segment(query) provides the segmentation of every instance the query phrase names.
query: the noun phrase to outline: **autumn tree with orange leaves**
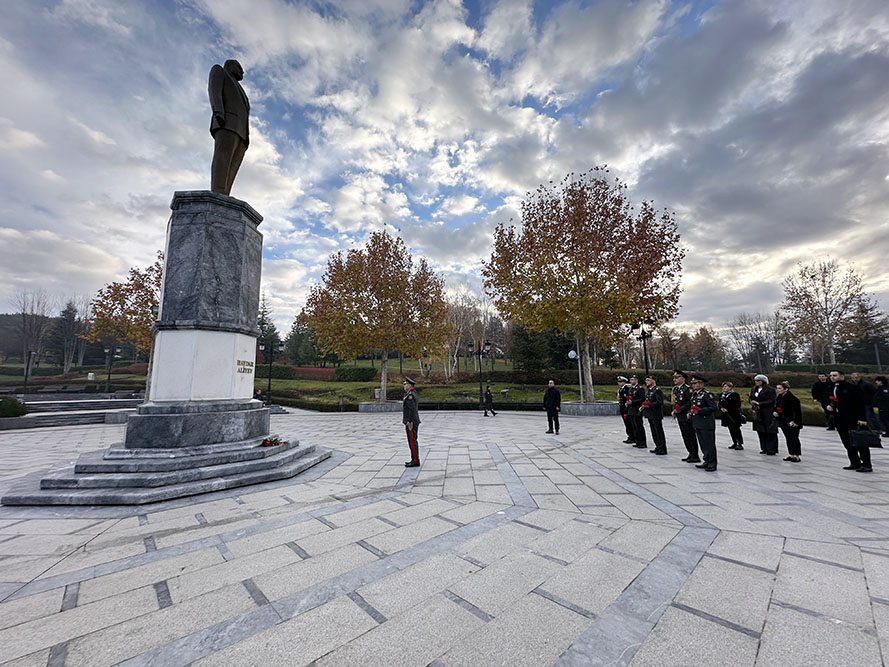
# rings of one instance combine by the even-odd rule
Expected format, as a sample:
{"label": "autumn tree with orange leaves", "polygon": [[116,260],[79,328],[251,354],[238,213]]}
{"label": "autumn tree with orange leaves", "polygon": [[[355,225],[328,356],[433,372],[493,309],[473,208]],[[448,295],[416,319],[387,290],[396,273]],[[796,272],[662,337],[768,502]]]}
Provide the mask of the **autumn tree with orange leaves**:
{"label": "autumn tree with orange leaves", "polygon": [[90,304],[90,317],[88,327],[82,337],[91,342],[101,341],[132,344],[138,350],[147,351],[151,349],[153,338],[151,327],[156,318],[156,311],[159,301],[163,272],[163,252],[158,252],[155,263],[143,270],[137,267],[130,268],[126,282],[111,282],[100,290]]}
{"label": "autumn tree with orange leaves", "polygon": [[381,357],[381,401],[385,401],[387,386],[387,360],[389,352],[397,350],[409,355],[420,356],[425,348],[440,349],[445,340],[447,307],[444,295],[444,281],[429,268],[424,258],[415,264],[401,239],[380,231],[372,234],[364,248],[351,250],[345,255],[341,252],[331,255],[322,283],[313,287],[299,319],[314,330],[316,341],[324,354],[333,353],[345,359],[376,352]]}
{"label": "autumn tree with orange leaves", "polygon": [[579,176],[570,173],[557,185],[541,186],[522,203],[521,228],[501,223],[495,229],[493,254],[482,270],[485,287],[502,316],[536,330],[555,329],[572,332],[580,339],[585,383],[592,401],[590,343],[603,347],[611,345],[622,326],[646,319],[660,324],[673,318],[678,310],[682,259],[684,255],[673,214],[655,209],[652,201],[633,208],[628,198],[626,184],[609,176],[607,167],[596,167]]}

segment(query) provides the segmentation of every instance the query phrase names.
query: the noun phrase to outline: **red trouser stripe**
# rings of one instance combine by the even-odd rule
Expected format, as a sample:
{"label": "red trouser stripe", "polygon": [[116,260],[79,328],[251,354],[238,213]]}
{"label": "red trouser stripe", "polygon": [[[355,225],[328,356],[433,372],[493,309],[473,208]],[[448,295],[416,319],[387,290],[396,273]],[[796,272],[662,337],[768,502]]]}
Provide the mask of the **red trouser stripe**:
{"label": "red trouser stripe", "polygon": [[413,429],[408,429],[408,437],[411,455],[412,462],[419,462],[419,458],[415,440],[414,437]]}

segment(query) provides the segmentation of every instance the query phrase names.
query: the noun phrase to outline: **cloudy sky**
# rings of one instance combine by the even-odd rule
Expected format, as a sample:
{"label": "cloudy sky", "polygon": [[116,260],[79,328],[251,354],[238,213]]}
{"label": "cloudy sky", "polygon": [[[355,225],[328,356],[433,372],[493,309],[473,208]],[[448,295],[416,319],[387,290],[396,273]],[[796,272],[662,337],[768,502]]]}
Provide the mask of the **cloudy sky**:
{"label": "cloudy sky", "polygon": [[41,286],[56,298],[90,294],[134,265],[148,265],[162,245],[173,191],[208,188],[212,148],[206,87],[209,67],[233,56],[241,61],[252,106],[251,145],[231,195],[248,201],[265,217],[263,283],[281,326],[288,327],[331,252],[361,244],[369,232],[386,227],[446,275],[450,290],[480,290],[479,263],[488,256],[494,224],[516,217],[524,194],[543,182],[606,163],[631,185],[631,196],[675,211],[687,253],[679,325],[722,325],[740,311],[768,310],[781,300],[780,281],[801,261],[830,256],[852,264],[885,307],[889,307],[889,8],[886,0],[584,1],[260,0],[7,0],[0,25],[0,67],[7,90],[0,116],[0,311],[9,311],[14,292]]}

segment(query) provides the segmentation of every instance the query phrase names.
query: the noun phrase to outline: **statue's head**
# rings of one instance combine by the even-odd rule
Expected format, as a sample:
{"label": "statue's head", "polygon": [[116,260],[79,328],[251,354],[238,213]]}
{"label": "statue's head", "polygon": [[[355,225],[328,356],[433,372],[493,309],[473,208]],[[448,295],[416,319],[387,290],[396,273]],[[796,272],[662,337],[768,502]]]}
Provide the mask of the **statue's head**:
{"label": "statue's head", "polygon": [[230,59],[225,61],[224,68],[230,75],[238,81],[242,81],[244,74],[243,66],[236,60]]}

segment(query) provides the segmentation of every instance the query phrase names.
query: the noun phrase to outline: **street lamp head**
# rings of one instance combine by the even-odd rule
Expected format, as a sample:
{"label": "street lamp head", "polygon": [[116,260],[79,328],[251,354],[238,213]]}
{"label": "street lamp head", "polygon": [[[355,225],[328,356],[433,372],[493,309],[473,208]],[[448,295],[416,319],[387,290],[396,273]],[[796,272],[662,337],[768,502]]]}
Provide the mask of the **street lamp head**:
{"label": "street lamp head", "polygon": [[491,348],[491,344],[489,340],[485,340],[484,343],[484,352],[487,353]]}
{"label": "street lamp head", "polygon": [[568,353],[568,358],[573,360],[577,358],[577,354],[575,350],[571,349]]}
{"label": "street lamp head", "polygon": [[265,344],[261,343],[260,343],[258,347],[260,351],[265,351],[266,347]]}
{"label": "street lamp head", "polygon": [[283,352],[285,348],[285,346],[283,343],[279,343],[277,347],[277,351],[279,352]]}
{"label": "street lamp head", "polygon": [[473,342],[469,341],[467,345],[467,348],[470,354],[472,354],[474,350],[474,346]]}

